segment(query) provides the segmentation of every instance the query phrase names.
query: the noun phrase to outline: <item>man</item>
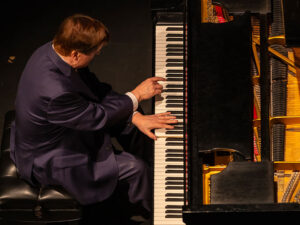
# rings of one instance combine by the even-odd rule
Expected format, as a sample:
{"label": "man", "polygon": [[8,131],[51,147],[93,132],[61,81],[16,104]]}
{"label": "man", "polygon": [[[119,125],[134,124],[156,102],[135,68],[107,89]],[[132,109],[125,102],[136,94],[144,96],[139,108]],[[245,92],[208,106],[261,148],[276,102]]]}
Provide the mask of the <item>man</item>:
{"label": "man", "polygon": [[[162,86],[157,82],[165,79],[154,77],[145,80],[132,91],[125,94],[119,94],[113,91],[109,85],[99,82],[95,76],[88,70],[88,65],[107,43],[109,38],[108,30],[100,21],[84,15],[76,14],[65,19],[60,26],[52,42],[47,43],[35,51],[27,63],[20,80],[16,100],[16,120],[12,128],[11,141],[11,157],[15,163],[21,177],[32,184],[53,185],[61,185],[83,205],[88,205],[104,201],[112,195],[118,183],[122,182],[128,184],[128,197],[130,202],[141,206],[149,212],[151,208],[151,186],[148,166],[142,159],[124,151],[116,151],[113,147],[111,141],[112,135],[116,135],[123,142],[125,147],[131,148],[128,140],[122,139],[122,135],[128,136],[134,129],[133,125],[150,138],[157,139],[151,130],[158,128],[173,128],[172,124],[177,122],[175,118],[167,113],[152,115],[144,115],[137,111],[138,103],[143,100],[148,99],[162,92]],[[146,146],[138,146],[134,142],[135,152],[142,152]]]}

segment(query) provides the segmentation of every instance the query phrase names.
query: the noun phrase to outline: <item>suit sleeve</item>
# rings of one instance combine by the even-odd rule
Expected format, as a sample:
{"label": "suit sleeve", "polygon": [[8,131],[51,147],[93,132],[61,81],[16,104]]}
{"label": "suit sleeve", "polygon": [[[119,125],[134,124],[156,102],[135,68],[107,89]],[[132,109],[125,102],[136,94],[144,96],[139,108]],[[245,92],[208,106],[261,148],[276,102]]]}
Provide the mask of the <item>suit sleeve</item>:
{"label": "suit sleeve", "polygon": [[124,95],[118,95],[114,97],[112,96],[108,99],[99,103],[86,100],[86,99],[78,94],[74,93],[64,93],[60,95],[51,99],[48,106],[47,115],[48,121],[51,123],[70,128],[80,130],[85,130],[90,131],[99,130],[104,128],[108,128],[122,121],[127,120],[131,116],[132,112],[132,101],[128,96]]}

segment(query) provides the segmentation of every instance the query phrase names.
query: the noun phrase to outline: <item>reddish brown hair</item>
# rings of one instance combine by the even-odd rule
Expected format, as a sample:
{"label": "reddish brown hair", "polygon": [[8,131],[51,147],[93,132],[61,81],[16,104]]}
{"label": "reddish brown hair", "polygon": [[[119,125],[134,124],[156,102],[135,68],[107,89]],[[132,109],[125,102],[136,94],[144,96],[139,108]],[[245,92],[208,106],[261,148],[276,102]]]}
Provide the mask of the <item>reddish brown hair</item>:
{"label": "reddish brown hair", "polygon": [[54,47],[56,51],[60,54],[64,56],[68,56],[71,54],[72,50],[76,50],[81,53],[88,54],[96,50],[102,44],[106,44],[109,40],[109,34],[108,30],[103,23],[98,20],[88,16],[80,14],[76,14],[66,18],[61,24],[53,40]]}

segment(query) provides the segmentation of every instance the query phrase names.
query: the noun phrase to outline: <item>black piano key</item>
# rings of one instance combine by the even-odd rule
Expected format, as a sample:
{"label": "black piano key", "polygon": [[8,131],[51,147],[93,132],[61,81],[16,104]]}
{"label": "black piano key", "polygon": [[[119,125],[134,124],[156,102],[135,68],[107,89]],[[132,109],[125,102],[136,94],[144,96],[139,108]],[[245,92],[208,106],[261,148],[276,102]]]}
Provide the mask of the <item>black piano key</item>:
{"label": "black piano key", "polygon": [[166,169],[175,168],[179,168],[183,169],[185,167],[182,165],[166,165],[165,167]]}
{"label": "black piano key", "polygon": [[183,31],[183,27],[167,27],[166,31]]}
{"label": "black piano key", "polygon": [[167,219],[171,219],[182,220],[182,212],[180,213],[172,213],[174,214],[170,213],[166,213],[165,218]]}
{"label": "black piano key", "polygon": [[176,53],[181,53],[183,56],[184,52],[182,48],[167,48],[166,51],[167,53],[178,52]]}
{"label": "black piano key", "polygon": [[181,73],[183,76],[184,71],[182,70],[175,70],[169,69],[171,70],[167,70],[166,73]]}
{"label": "black piano key", "polygon": [[183,78],[183,74],[178,73],[178,74],[167,73],[166,76],[168,78],[172,78],[170,77],[175,78]]}
{"label": "black piano key", "polygon": [[177,154],[179,153],[176,154],[172,153],[174,154],[170,153],[168,153],[164,156],[169,157],[184,157],[184,154]]}
{"label": "black piano key", "polygon": [[185,188],[182,186],[166,186],[166,188],[164,189],[169,190],[181,190]]}
{"label": "black piano key", "polygon": [[179,174],[177,173],[182,174],[184,173],[184,170],[166,170],[165,173],[170,174]]}
{"label": "black piano key", "polygon": [[[174,111],[170,110],[167,112],[170,112],[172,114],[183,114],[183,111]],[[184,96],[180,96],[178,97],[182,97]],[[167,98],[168,100],[168,95]],[[177,123],[177,125],[178,125],[178,124]]]}
{"label": "black piano key", "polygon": [[183,185],[184,183],[185,182],[173,181],[168,181],[164,184],[167,185]]}
{"label": "black piano key", "polygon": [[165,156],[168,157],[181,157],[185,156],[183,154],[183,149],[176,149],[177,150],[178,150],[180,151],[176,151],[175,152],[175,148],[174,150],[169,150],[167,151],[166,149],[165,154],[166,152]]}
{"label": "black piano key", "polygon": [[170,156],[165,158],[167,159],[165,160],[170,159],[178,159],[182,160],[184,158],[179,156],[178,157],[174,156]]}
{"label": "black piano key", "polygon": [[177,177],[179,176],[175,177],[166,177],[165,180],[184,180],[184,178],[182,177]]}
{"label": "black piano key", "polygon": [[183,131],[183,128],[179,128],[175,129],[175,128],[171,130],[166,130],[169,131],[175,131],[178,132],[176,131],[180,132],[178,131]]}
{"label": "black piano key", "polygon": [[[183,49],[181,48],[168,48],[167,47],[166,52],[179,52],[183,54]],[[183,67],[183,64],[182,65]]]}
{"label": "black piano key", "polygon": [[181,103],[176,104],[168,103],[164,106],[167,108],[183,108],[183,103],[179,104]]}
{"label": "black piano key", "polygon": [[166,81],[183,81],[183,78],[167,78]]}
{"label": "black piano key", "polygon": [[176,108],[183,107],[183,105],[181,104],[166,104],[166,108]]}
{"label": "black piano key", "polygon": [[[164,152],[169,153],[182,153],[183,151],[183,149],[166,149],[166,151]],[[170,166],[170,168],[171,168],[171,167]]]}
{"label": "black piano key", "polygon": [[176,142],[180,141],[183,142],[184,140],[184,138],[177,138],[170,137],[166,138],[166,141],[178,141]]}
{"label": "black piano key", "polygon": [[168,174],[184,174],[184,170],[166,170],[165,173]]}
{"label": "black piano key", "polygon": [[182,93],[183,91],[183,89],[165,89],[161,92],[165,92],[170,93],[168,92]]}
{"label": "black piano key", "polygon": [[167,38],[166,41],[169,42],[179,42],[179,41],[183,42],[183,38],[175,38],[169,37],[171,38]]}
{"label": "black piano key", "polygon": [[173,135],[178,134],[182,134],[185,132],[181,131],[166,131],[166,134],[175,134]]}
{"label": "black piano key", "polygon": [[[173,150],[169,151],[165,150],[167,151],[165,151],[167,155],[168,153],[171,154],[177,154],[173,156],[176,157],[176,155],[181,154],[183,154],[183,151],[182,150],[184,149],[176,149],[178,150],[182,151],[181,152],[171,151]],[[175,143],[179,143],[181,142],[177,142]],[[173,155],[168,155],[171,156]],[[174,142],[173,141],[173,143],[174,143]]]}
{"label": "black piano key", "polygon": [[166,104],[167,102],[166,107],[178,107],[176,106],[180,107],[183,107],[183,102],[182,102],[179,100],[168,100],[167,99]]}
{"label": "black piano key", "polygon": [[178,34],[174,33],[169,33],[165,36],[168,37],[183,37],[183,34],[179,34],[178,32]]}
{"label": "black piano key", "polygon": [[179,142],[168,142],[167,141],[166,146],[183,146],[183,143]]}
{"label": "black piano key", "polygon": [[[182,48],[185,46],[182,44],[168,44],[167,43],[166,48]],[[183,60],[182,59],[182,61],[183,61]]]}
{"label": "black piano key", "polygon": [[168,63],[167,62],[166,67],[181,67],[179,66],[183,67],[183,64],[181,63]]}
{"label": "black piano key", "polygon": [[182,158],[185,156],[183,154],[177,153],[166,153],[165,157],[168,158]]}
{"label": "black piano key", "polygon": [[182,206],[178,205],[166,205],[166,207],[164,208],[169,209],[182,209]]}
{"label": "black piano key", "polygon": [[170,99],[165,102],[167,103],[183,103],[183,100],[177,100],[171,99],[170,101]]}
{"label": "black piano key", "polygon": [[184,194],[182,193],[167,193],[166,192],[165,197],[184,197]]}
{"label": "black piano key", "polygon": [[[166,99],[183,99],[183,96],[169,95],[168,96],[167,94]],[[173,112],[175,112],[174,110]],[[178,112],[179,112],[179,111],[178,110]]]}
{"label": "black piano key", "polygon": [[166,56],[183,56],[183,53],[167,53]]}
{"label": "black piano key", "polygon": [[[180,53],[180,55],[178,56],[182,56],[182,57],[177,57],[181,59],[183,58],[184,54],[184,49],[182,48],[168,48],[164,51],[167,53]],[[183,65],[184,65],[182,60],[181,62],[183,67]],[[169,56],[166,60],[169,58],[170,58]]]}
{"label": "black piano key", "polygon": [[[182,127],[178,126],[180,127],[175,127],[171,130],[167,130],[170,131],[183,131],[183,127]],[[183,116],[172,115],[171,113],[172,116],[176,116],[176,119],[183,119]]]}
{"label": "black piano key", "polygon": [[168,202],[182,202],[185,200],[182,198],[166,198],[165,201]]}
{"label": "black piano key", "polygon": [[179,215],[170,215],[168,214],[164,217],[167,218],[182,218],[182,215],[177,214]]}
{"label": "black piano key", "polygon": [[169,141],[164,144],[167,146],[183,146],[184,143],[180,141]]}
{"label": "black piano key", "polygon": [[183,85],[175,84],[168,84],[167,83],[166,88],[183,88]]}
{"label": "black piano key", "polygon": [[165,212],[166,214],[175,213],[182,213],[182,210],[166,210]]}
{"label": "black piano key", "polygon": [[168,158],[167,157],[166,162],[183,162],[183,158]]}
{"label": "black piano key", "polygon": [[173,135],[177,134],[180,135],[184,133],[183,131],[166,131],[166,134],[175,134]]}
{"label": "black piano key", "polygon": [[169,63],[174,62],[175,63],[184,62],[183,59],[176,59],[168,58],[167,60],[166,58],[166,63]]}

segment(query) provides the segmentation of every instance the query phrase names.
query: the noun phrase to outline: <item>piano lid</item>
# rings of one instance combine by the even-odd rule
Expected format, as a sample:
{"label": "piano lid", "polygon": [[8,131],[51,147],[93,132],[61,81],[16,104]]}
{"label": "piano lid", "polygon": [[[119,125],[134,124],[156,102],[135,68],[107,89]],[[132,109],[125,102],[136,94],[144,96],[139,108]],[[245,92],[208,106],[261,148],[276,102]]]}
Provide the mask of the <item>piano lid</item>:
{"label": "piano lid", "polygon": [[212,4],[215,5],[219,5],[224,8],[227,9],[230,14],[237,14],[235,15],[243,14],[247,11],[254,14],[266,14],[271,13],[271,0],[250,0],[252,1],[246,0],[212,0]]}

